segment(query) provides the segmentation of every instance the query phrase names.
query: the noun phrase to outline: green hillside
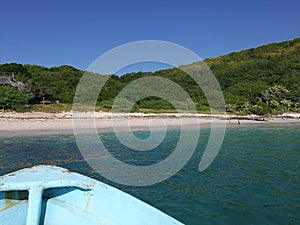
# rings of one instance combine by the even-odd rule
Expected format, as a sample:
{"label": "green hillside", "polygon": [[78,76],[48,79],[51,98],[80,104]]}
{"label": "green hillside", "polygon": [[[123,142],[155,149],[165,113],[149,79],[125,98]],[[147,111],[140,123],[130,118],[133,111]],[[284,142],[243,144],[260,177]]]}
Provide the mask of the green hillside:
{"label": "green hillside", "polygon": [[[221,85],[225,95],[227,103],[238,109],[247,101],[252,105],[258,104],[267,109],[275,111],[292,107],[299,106],[300,94],[300,38],[294,40],[280,43],[271,44],[227,55],[212,59],[205,60],[206,62],[214,72],[218,79]],[[266,103],[270,107],[266,107],[262,103]],[[278,104],[283,107],[274,107]],[[286,100],[292,101],[287,102]]]}
{"label": "green hillside", "polygon": [[[300,38],[294,40],[285,42],[271,44],[226,55],[211,59],[206,59],[205,62],[213,72],[217,78],[224,93],[226,104],[226,108],[228,112],[245,114],[260,114],[281,113],[287,111],[299,112],[300,108],[299,104],[300,100]],[[4,85],[0,85],[0,108],[10,110],[31,110],[42,109],[46,107],[52,109],[64,106],[64,110],[71,109],[74,94],[78,83],[84,72],[76,69],[70,66],[64,66],[48,68],[34,65],[24,65],[12,63],[0,65],[0,77],[9,74],[13,74],[15,79],[24,83],[26,88],[22,90],[18,90]],[[162,70],[151,73],[147,72],[142,72],[127,74],[120,77],[116,76],[111,77],[102,90],[97,101],[98,109],[105,110],[110,110],[114,100],[120,90],[132,81],[142,77],[157,76],[166,78],[175,82],[185,90],[193,100],[199,112],[209,112],[209,107],[206,99],[201,89],[191,77],[178,68],[173,69]],[[132,111],[154,112],[173,111],[174,109],[172,105],[164,100],[157,97],[148,97],[137,102]],[[36,105],[43,101],[46,102],[59,102],[59,104],[40,107]]]}

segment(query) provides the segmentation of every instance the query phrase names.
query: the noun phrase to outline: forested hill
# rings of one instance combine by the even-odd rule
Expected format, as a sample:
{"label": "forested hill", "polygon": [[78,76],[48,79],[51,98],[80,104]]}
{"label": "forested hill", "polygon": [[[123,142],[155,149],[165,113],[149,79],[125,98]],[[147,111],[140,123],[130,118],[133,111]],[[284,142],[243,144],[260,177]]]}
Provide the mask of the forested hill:
{"label": "forested hill", "polygon": [[[250,114],[249,113],[259,114],[278,113],[286,111],[300,111],[300,38],[290,41],[271,44],[226,55],[211,59],[206,59],[205,62],[210,68],[216,76],[224,93],[226,104],[227,112]],[[70,66],[64,66],[48,68],[34,65],[24,65],[13,63],[0,65],[0,77],[9,77],[12,73],[15,80],[20,81],[25,85],[25,89],[20,90],[4,85],[0,85],[0,108],[15,110],[26,110],[25,104],[28,110],[33,109],[36,104],[40,104],[42,100],[50,102],[60,102],[60,104],[71,105],[78,82],[84,72],[76,69]],[[142,72],[127,74],[120,77],[116,76],[112,76],[100,93],[97,104],[99,109],[106,110],[110,109],[116,96],[122,88],[132,81],[139,78],[149,76],[158,76],[170,79],[182,87],[192,98],[200,112],[208,112],[209,109],[207,101],[199,86],[186,74],[181,70],[177,68],[174,69],[162,70],[151,73],[147,72]],[[172,110],[173,108],[168,102],[156,97],[149,97],[136,103],[132,111],[151,111]]]}

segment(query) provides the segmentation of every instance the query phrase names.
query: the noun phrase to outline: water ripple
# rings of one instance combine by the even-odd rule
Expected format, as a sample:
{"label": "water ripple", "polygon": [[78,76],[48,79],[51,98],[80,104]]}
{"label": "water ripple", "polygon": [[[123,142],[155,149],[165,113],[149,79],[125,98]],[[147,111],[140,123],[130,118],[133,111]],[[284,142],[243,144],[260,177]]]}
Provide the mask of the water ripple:
{"label": "water ripple", "polygon": [[[177,174],[171,178],[161,183],[147,187],[129,187],[116,184],[106,180],[90,168],[80,154],[72,135],[61,135],[14,137],[0,137],[0,171],[2,175],[14,170],[38,164],[46,164],[62,166],[108,183],[134,195],[150,203],[187,224],[259,224],[300,224],[300,144],[299,137],[300,131],[299,127],[260,127],[256,128],[236,128],[227,130],[222,148],[216,159],[208,169],[199,174],[198,165],[209,136],[209,129],[203,129],[197,150],[188,164]],[[120,160],[133,165],[145,165],[154,163],[162,160],[174,150],[179,136],[179,131],[170,131],[163,142],[153,152],[136,152],[124,147],[116,138],[115,134],[104,134],[100,137],[111,153]],[[136,132],[136,137],[145,138],[150,133]]]}

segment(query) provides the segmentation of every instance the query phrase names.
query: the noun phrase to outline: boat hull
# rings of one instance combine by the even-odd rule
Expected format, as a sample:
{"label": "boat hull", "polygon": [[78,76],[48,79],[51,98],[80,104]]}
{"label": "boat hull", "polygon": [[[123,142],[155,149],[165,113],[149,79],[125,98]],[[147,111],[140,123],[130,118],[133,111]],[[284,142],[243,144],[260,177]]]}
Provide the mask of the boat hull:
{"label": "boat hull", "polygon": [[[72,173],[62,168],[45,166],[39,166],[4,176],[0,178],[0,225],[31,225],[35,224],[56,225],[83,225],[94,225],[98,224],[111,225],[119,224],[126,225],[150,225],[159,224],[164,225],[183,224],[155,208],[124,192],[98,181],[76,173]],[[23,182],[19,180],[31,175],[36,177]],[[44,181],[40,183],[41,176],[44,175]],[[68,182],[64,182],[68,176]]]}

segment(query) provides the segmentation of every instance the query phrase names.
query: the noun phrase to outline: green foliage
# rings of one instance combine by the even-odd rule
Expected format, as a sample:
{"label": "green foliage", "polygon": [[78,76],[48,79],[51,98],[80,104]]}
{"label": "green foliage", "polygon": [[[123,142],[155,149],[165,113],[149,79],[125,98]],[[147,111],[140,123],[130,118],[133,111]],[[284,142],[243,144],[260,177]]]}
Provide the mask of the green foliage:
{"label": "green foliage", "polygon": [[32,105],[30,109],[32,111],[44,112],[49,113],[53,113],[66,112],[71,110],[72,109],[72,105],[70,104],[54,104],[46,105],[39,104],[35,105]]}
{"label": "green foliage", "polygon": [[261,92],[262,92],[267,89],[268,85],[264,82],[259,80],[257,81],[250,81],[244,80],[246,81],[241,81],[229,87],[225,90],[226,95],[227,99],[226,97],[227,102],[232,102],[232,100],[229,96],[231,95],[231,98],[235,98],[234,102],[238,103],[236,98],[242,98],[246,99],[251,102],[254,103],[258,100],[257,99]]}
{"label": "green foliage", "polygon": [[266,104],[262,102],[258,102],[257,104],[250,106],[249,112],[252,114],[261,115],[263,115],[271,113],[271,109]]}
{"label": "green foliage", "polygon": [[83,73],[83,72],[69,66],[65,66],[55,67],[49,69],[44,67],[28,65],[24,66],[31,75],[32,79],[29,80],[27,84],[28,86],[28,90],[34,95],[30,102],[33,103],[40,103],[44,99],[51,101],[58,101],[62,103],[72,103],[73,99],[76,89],[78,83]]}
{"label": "green foliage", "polygon": [[22,64],[10,63],[12,64],[6,64],[0,65],[0,76],[5,74],[9,74],[10,75],[14,74],[15,78],[25,83],[31,78],[31,75],[27,70]]}
{"label": "green foliage", "polygon": [[21,110],[25,110],[26,108],[26,104],[29,98],[28,94],[24,92],[16,90],[12,88],[4,86],[0,86],[0,108],[3,109]]}
{"label": "green foliage", "polygon": [[[206,62],[210,67],[219,80],[220,84],[224,91],[225,98],[229,111],[237,111],[260,114],[271,111],[275,113],[279,111],[299,111],[300,91],[300,38],[294,40],[285,42],[272,44],[227,55],[212,59],[207,59]],[[265,103],[260,106],[260,102]],[[288,101],[283,101],[285,99]]]}
{"label": "green foliage", "polygon": [[[300,112],[300,38],[290,41],[271,44],[222,56],[212,59],[206,59],[205,61],[217,78],[223,91],[226,103],[227,112],[249,114],[266,114],[287,111]],[[8,109],[15,109],[19,107],[24,107],[25,103],[38,104],[43,100],[63,103],[69,105],[73,104],[73,99],[77,86],[84,72],[69,66],[64,66],[48,68],[39,66],[12,63],[0,65],[0,75],[6,73],[14,73],[15,77],[26,85],[26,92],[21,92],[5,87],[1,87],[0,107]],[[194,63],[194,64],[178,68],[157,71],[152,73],[148,72],[129,73],[119,77],[114,75],[109,78],[101,90],[96,103],[98,109],[107,111],[111,109],[118,94],[125,86],[138,79],[152,76],[165,78],[176,83],[191,97],[198,111],[203,112],[210,112],[210,107],[207,100],[201,87],[187,74],[181,69],[186,68],[200,68],[203,63]],[[151,96],[137,101],[131,111],[157,112],[166,111],[174,111],[174,107],[167,101],[158,97],[144,86],[140,91],[147,93]],[[89,84],[84,91],[88,93],[82,101],[88,105],[94,103],[92,100],[97,82],[93,82],[94,76],[102,76],[91,73]],[[134,93],[130,92],[122,101],[115,105],[116,109],[123,110],[125,103],[132,100]],[[35,105],[33,108],[40,110],[58,110],[52,108],[57,106],[45,106],[39,109]],[[186,100],[182,99],[178,102],[183,106]],[[160,89],[167,89],[161,85]]]}
{"label": "green foliage", "polygon": [[176,110],[173,105],[172,105],[167,101],[163,99],[156,97],[147,97],[137,102],[134,106],[134,111],[138,111],[140,109],[148,109],[157,110],[161,109],[168,110]]}

